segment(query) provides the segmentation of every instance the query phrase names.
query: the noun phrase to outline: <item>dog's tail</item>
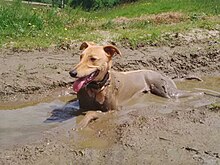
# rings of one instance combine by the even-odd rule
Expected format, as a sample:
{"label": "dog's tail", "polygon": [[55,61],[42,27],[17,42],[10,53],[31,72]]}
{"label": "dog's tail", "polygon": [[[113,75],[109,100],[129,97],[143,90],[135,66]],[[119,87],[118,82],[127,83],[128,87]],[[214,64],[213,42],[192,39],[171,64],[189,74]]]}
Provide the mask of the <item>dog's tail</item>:
{"label": "dog's tail", "polygon": [[195,89],[200,91],[204,91],[204,94],[216,97],[219,97],[220,99],[220,92],[215,91],[213,90],[201,88],[195,88]]}
{"label": "dog's tail", "polygon": [[194,76],[189,76],[182,78],[185,80],[193,80],[202,81],[204,80],[199,77],[192,75]]}

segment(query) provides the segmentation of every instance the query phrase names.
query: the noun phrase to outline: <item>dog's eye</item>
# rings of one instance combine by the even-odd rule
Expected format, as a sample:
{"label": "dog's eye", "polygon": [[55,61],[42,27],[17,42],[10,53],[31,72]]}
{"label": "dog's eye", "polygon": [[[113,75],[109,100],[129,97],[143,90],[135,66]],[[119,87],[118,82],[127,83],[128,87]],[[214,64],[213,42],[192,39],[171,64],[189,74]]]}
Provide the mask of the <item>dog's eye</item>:
{"label": "dog's eye", "polygon": [[97,60],[97,58],[93,57],[91,57],[90,60],[91,61],[93,62]]}

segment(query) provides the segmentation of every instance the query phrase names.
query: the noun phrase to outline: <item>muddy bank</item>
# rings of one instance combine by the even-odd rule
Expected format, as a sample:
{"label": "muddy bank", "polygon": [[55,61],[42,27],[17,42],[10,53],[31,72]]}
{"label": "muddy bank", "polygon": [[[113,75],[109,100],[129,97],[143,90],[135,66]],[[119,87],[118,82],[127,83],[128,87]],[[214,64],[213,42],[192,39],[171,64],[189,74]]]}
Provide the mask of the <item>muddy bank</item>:
{"label": "muddy bank", "polygon": [[21,51],[2,50],[0,54],[1,77],[0,96],[1,100],[0,111],[0,164],[39,164],[120,164],[199,164],[220,164],[220,121],[219,97],[220,87],[220,46],[218,39],[214,37],[207,40],[178,42],[165,46],[150,46],[143,45],[136,49],[130,48],[129,44],[125,46],[118,46],[122,53],[122,57],[115,57],[113,69],[123,71],[138,69],[154,69],[173,78],[180,78],[190,75],[196,75],[205,79],[201,82],[191,81],[176,82],[179,88],[192,91],[196,88],[204,88],[218,92],[214,94],[187,98],[175,100],[171,100],[151,95],[144,95],[125,104],[120,111],[105,114],[102,118],[95,121],[82,131],[76,131],[72,130],[83,116],[74,116],[73,111],[77,109],[77,104],[68,104],[75,96],[71,94],[71,85],[73,81],[69,76],[68,72],[79,60],[78,44],[71,46],[68,50],[56,49]]}
{"label": "muddy bank", "polygon": [[123,58],[117,59],[113,68],[124,71],[127,70],[139,69],[143,69],[147,68],[149,69],[156,70],[169,76],[173,78],[181,78],[187,75],[201,75],[218,75],[220,67],[220,53],[219,44],[211,48],[207,45],[203,45],[195,44],[190,47],[190,50],[188,45],[184,46],[178,46],[174,48],[166,47],[151,47],[141,48],[137,50],[122,50],[125,52]]}

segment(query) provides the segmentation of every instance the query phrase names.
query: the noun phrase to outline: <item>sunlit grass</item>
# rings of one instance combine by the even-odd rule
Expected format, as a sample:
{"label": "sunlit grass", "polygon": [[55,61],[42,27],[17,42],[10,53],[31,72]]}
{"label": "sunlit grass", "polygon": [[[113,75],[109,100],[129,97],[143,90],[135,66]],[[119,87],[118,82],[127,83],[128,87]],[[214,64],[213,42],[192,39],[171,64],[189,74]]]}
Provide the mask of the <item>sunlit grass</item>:
{"label": "sunlit grass", "polygon": [[141,1],[131,4],[126,4],[110,9],[102,9],[98,11],[86,12],[80,9],[73,9],[68,7],[64,9],[45,7],[35,7],[18,3],[20,2],[6,3],[0,2],[0,46],[8,47],[29,48],[48,47],[54,44],[59,44],[70,41],[83,41],[87,40],[94,41],[111,40],[120,41],[127,40],[133,45],[140,43],[146,43],[159,42],[163,33],[170,32],[180,32],[189,30],[193,28],[214,29],[220,24],[220,0],[149,0],[147,1]]}

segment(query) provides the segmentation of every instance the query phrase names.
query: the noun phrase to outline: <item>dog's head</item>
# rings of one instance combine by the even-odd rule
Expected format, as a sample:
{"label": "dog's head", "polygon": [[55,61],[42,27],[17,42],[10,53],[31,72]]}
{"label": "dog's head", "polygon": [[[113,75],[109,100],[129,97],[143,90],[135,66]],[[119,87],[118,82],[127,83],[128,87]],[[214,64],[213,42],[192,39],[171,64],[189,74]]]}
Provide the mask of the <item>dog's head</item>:
{"label": "dog's head", "polygon": [[121,55],[120,51],[114,46],[110,45],[106,46],[99,46],[89,43],[85,42],[80,46],[80,50],[84,50],[80,56],[80,61],[69,73],[71,77],[77,78],[77,79],[74,83],[73,87],[75,92],[77,92],[82,88],[89,84],[90,82],[95,81],[102,81],[102,80],[105,76],[110,68],[111,68],[112,60],[113,55],[117,54]]}

